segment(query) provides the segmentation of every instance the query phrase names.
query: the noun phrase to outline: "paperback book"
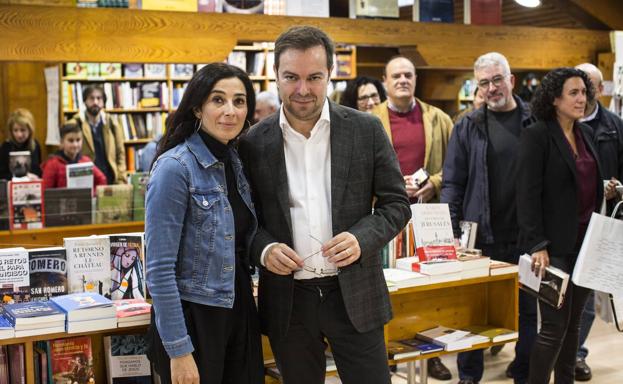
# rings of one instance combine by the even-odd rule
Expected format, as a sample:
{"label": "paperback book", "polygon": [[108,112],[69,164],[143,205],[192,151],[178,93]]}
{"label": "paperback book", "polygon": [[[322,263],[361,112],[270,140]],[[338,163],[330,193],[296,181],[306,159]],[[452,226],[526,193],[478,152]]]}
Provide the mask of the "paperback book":
{"label": "paperback book", "polygon": [[434,343],[443,346],[446,351],[453,351],[471,347],[471,341],[464,339],[462,339],[470,333],[468,331],[458,330],[442,326],[439,326],[417,333],[417,337],[425,341]]}
{"label": "paperback book", "polygon": [[3,315],[15,329],[16,331],[21,330],[48,326],[51,323],[65,321],[65,315],[60,308],[51,302],[42,302],[29,302],[10,304],[6,304],[3,308],[4,312]]}
{"label": "paperback book", "polygon": [[9,170],[14,178],[21,178],[26,177],[31,168],[31,156],[30,151],[13,151],[9,153]]}
{"label": "paperback book", "polygon": [[46,301],[55,296],[63,295],[67,293],[67,263],[66,250],[61,247],[52,247],[48,248],[28,249],[30,276],[30,292],[32,301]]}
{"label": "paperback book", "polygon": [[128,299],[141,299],[145,298],[144,259],[144,240],[142,232],[133,234],[110,235],[110,256],[111,288],[110,295],[113,300]]}
{"label": "paperback book", "polygon": [[132,200],[133,211],[132,209],[132,217],[133,221],[143,221],[145,217],[145,199],[146,187],[149,180],[149,172],[136,172],[130,176],[130,183],[133,187]]}
{"label": "paperback book", "polygon": [[93,170],[94,164],[91,162],[82,163],[68,164],[67,163],[66,168],[67,188],[85,188],[93,190],[94,180],[93,174]]}
{"label": "paperback book", "polygon": [[418,349],[397,341],[389,341],[387,344],[388,357],[393,360],[399,360],[414,357],[420,355],[421,351]]}
{"label": "paperback book", "polygon": [[91,338],[87,336],[59,339],[50,341],[50,348],[52,372],[52,379],[54,384],[64,384],[68,383],[89,384],[95,383],[92,346],[91,345]]}
{"label": "paperback book", "polygon": [[531,257],[525,254],[520,256],[519,263],[519,280],[521,289],[535,296],[540,300],[543,301],[556,308],[562,307],[564,300],[566,291],[569,281],[569,274],[555,267],[551,266],[547,267],[543,276],[535,274],[531,269]]}
{"label": "paperback book", "polygon": [[125,184],[112,185],[100,186],[96,187],[97,200],[96,223],[100,224],[111,223],[131,222],[132,214],[132,194],[133,186]]}
{"label": "paperback book", "polygon": [[413,204],[411,207],[416,249],[416,253],[421,262],[432,262],[456,260],[456,253],[454,243],[454,238],[448,205],[446,204]]}
{"label": "paperback book", "polygon": [[144,335],[136,334],[131,335],[114,335],[104,337],[104,346],[107,371],[108,384],[151,384],[151,366],[146,354],[147,352],[147,344]]}
{"label": "paperback book", "polygon": [[110,278],[110,242],[108,236],[91,236],[87,237],[64,238],[64,244],[67,254],[68,293],[85,292],[94,292],[104,296],[110,296],[111,279]]}
{"label": "paperback book", "polygon": [[46,227],[50,227],[80,225],[92,224],[93,200],[92,190],[88,188],[84,189],[64,188],[49,188],[44,190],[44,199],[46,206]]}
{"label": "paperback book", "polygon": [[0,249],[0,294],[2,298],[2,303],[18,303],[30,300],[30,282],[28,258],[28,253],[25,248],[19,247],[11,248]]}
{"label": "paperback book", "polygon": [[44,224],[44,209],[43,186],[42,181],[30,181],[26,182],[9,182],[9,193],[10,229],[32,229],[43,228]]}
{"label": "paperback book", "polygon": [[50,298],[65,314],[68,322],[88,320],[116,317],[116,310],[112,301],[96,293],[90,292],[76,293]]}
{"label": "paperback book", "polygon": [[407,345],[420,351],[421,354],[427,354],[445,350],[444,349],[443,346],[416,338],[407,339],[401,340],[399,342]]}

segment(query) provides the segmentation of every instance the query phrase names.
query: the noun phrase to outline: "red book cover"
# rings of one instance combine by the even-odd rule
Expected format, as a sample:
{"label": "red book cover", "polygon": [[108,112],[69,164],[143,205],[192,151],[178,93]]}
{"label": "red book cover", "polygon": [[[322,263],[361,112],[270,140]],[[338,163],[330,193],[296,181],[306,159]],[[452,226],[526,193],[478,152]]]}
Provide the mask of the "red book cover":
{"label": "red book cover", "polygon": [[122,300],[116,300],[112,302],[116,308],[116,316],[119,318],[131,317],[140,315],[149,314],[151,309],[151,304],[147,303],[144,299],[126,299]]}
{"label": "red book cover", "polygon": [[90,337],[85,336],[70,338],[51,340],[51,358],[53,381],[56,384],[63,384],[69,382],[75,384],[94,384],[95,382],[93,371],[93,357]]}
{"label": "red book cover", "polygon": [[9,182],[9,222],[11,230],[18,229],[35,229],[44,227],[44,207],[43,186],[42,181],[22,181],[18,182]]}
{"label": "red book cover", "polygon": [[502,25],[502,4],[501,0],[469,0],[470,4],[471,24],[478,25]]}

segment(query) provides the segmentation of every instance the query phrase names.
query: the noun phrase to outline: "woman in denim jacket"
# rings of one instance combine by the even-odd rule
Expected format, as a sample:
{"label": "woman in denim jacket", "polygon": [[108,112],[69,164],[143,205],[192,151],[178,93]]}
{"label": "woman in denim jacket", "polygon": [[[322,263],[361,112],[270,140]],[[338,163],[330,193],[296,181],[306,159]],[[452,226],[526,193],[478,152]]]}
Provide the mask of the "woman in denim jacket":
{"label": "woman in denim jacket", "polygon": [[222,63],[213,63],[201,68],[190,81],[178,109],[170,120],[160,144],[147,189],[146,199],[147,285],[153,299],[152,324],[148,333],[149,357],[164,383],[263,383],[263,369],[259,325],[252,290],[248,252],[250,242],[257,228],[257,220],[251,200],[251,193],[235,147],[236,140],[253,116],[255,104],[254,89],[248,77],[241,69]]}

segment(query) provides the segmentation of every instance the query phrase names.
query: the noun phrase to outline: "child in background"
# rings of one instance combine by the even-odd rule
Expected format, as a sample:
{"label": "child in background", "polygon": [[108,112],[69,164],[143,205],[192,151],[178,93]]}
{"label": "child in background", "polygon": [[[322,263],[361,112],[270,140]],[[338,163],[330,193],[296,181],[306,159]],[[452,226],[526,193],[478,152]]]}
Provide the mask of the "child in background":
{"label": "child in background", "polygon": [[40,146],[34,136],[35,129],[34,118],[31,112],[23,108],[19,108],[10,114],[7,124],[7,139],[0,147],[0,179],[11,180],[13,176],[10,170],[9,165],[10,152],[25,151],[30,151],[30,170],[26,175],[31,180],[38,180],[42,173],[40,166],[41,154]]}
{"label": "child in background", "polygon": [[[67,164],[71,164],[93,162],[88,156],[81,154],[83,140],[81,127],[75,124],[64,124],[60,130],[61,140],[61,149],[52,156],[42,165],[43,171],[43,182],[44,188],[62,188],[67,186],[66,168]],[[93,165],[94,188],[100,185],[107,185],[107,181],[106,177],[100,169]]]}

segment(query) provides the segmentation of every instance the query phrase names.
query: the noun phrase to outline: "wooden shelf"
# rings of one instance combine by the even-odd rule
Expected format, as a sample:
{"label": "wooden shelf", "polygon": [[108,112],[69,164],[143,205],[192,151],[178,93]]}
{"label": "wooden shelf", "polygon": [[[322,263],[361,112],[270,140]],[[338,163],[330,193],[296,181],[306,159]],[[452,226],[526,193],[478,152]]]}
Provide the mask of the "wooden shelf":
{"label": "wooden shelf", "polygon": [[118,77],[113,78],[91,77],[79,77],[65,76],[60,78],[62,81],[81,82],[147,82],[158,81],[162,82],[168,80],[165,78],[152,78],[142,77],[138,78]]}
{"label": "wooden shelf", "polygon": [[146,144],[152,141],[155,138],[140,138],[138,139],[126,140],[125,139],[124,144],[127,145]]}
{"label": "wooden shelf", "polygon": [[128,333],[145,332],[148,326],[149,325],[142,325],[138,326],[117,328],[113,328],[102,330],[77,333],[69,333],[65,332],[22,337],[6,339],[0,340],[0,345],[20,344],[25,343],[63,338],[82,336],[115,334],[122,333]]}

